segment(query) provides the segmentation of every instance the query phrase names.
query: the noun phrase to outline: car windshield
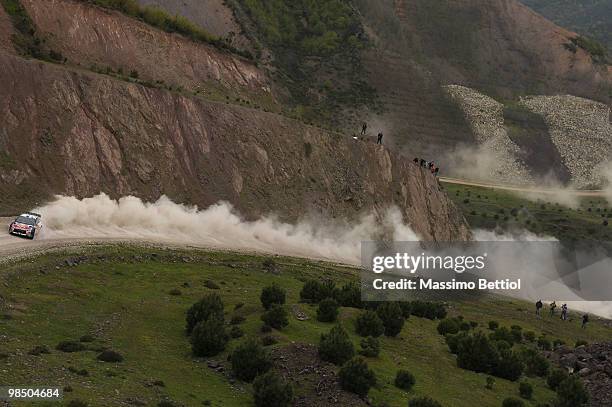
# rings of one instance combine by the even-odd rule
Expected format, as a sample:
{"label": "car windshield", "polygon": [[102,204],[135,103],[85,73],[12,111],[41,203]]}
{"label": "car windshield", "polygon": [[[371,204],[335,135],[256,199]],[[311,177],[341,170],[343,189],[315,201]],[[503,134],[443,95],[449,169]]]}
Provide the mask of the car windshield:
{"label": "car windshield", "polygon": [[15,221],[15,222],[24,224],[28,225],[32,225],[32,226],[36,224],[36,220],[33,218],[23,216],[19,216]]}

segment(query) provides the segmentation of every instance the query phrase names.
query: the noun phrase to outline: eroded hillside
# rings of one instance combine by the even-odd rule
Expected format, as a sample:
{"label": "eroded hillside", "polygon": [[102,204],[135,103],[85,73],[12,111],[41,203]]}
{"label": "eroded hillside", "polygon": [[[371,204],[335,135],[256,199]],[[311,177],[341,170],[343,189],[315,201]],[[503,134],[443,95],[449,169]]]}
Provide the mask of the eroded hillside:
{"label": "eroded hillside", "polygon": [[[3,196],[12,198],[39,199],[53,193],[87,196],[103,191],[115,197],[132,194],[151,200],[165,194],[178,201],[206,206],[221,200],[228,200],[250,218],[273,211],[284,219],[295,220],[309,211],[331,217],[352,218],[361,213],[380,210],[394,204],[400,208],[406,221],[423,237],[443,240],[465,238],[469,233],[462,217],[440,188],[434,177],[382,147],[320,130],[271,113],[220,103],[209,102],[118,80],[107,76],[70,70],[64,67],[2,54],[0,113],[4,120],[0,143],[7,154],[2,164],[1,187]],[[12,207],[3,201],[4,210],[17,211],[19,202]]]}

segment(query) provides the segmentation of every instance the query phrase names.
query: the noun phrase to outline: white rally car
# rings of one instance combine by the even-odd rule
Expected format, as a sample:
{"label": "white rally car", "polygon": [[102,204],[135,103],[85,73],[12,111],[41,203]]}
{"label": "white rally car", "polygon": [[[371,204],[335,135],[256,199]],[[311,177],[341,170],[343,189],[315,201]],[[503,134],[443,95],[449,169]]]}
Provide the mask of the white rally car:
{"label": "white rally car", "polygon": [[26,237],[30,239],[34,239],[35,235],[40,232],[42,228],[41,215],[36,213],[32,213],[28,212],[20,215],[9,225],[9,234],[13,235]]}

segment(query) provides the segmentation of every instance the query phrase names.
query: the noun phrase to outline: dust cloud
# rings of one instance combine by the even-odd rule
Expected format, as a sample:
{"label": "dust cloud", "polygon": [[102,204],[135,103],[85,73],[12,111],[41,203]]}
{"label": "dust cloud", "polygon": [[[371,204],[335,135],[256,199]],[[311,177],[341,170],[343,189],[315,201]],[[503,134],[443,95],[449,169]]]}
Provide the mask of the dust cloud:
{"label": "dust cloud", "polygon": [[144,202],[138,198],[130,196],[115,200],[104,194],[80,200],[74,197],[58,196],[55,201],[35,210],[42,214],[45,224],[43,239],[95,238],[112,239],[134,239],[161,242],[172,242],[230,250],[253,251],[284,255],[330,260],[356,265],[360,264],[361,241],[378,239],[382,234],[393,240],[418,240],[416,234],[402,222],[402,216],[397,208],[390,208],[382,214],[366,214],[353,224],[311,219],[304,219],[294,224],[280,222],[275,216],[266,216],[254,221],[246,221],[228,202],[220,202],[205,209],[175,203],[164,196],[152,203]]}

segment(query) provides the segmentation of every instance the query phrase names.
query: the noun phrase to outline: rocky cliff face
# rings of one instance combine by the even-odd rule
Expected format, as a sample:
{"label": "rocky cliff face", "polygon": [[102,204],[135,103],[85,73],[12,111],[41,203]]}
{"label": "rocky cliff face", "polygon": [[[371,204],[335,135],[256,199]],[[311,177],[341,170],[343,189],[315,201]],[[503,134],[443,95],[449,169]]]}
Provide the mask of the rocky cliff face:
{"label": "rocky cliff face", "polygon": [[[0,115],[3,125],[0,131],[0,139],[4,160],[0,161],[0,191],[4,197],[40,198],[53,193],[87,196],[103,191],[115,197],[132,194],[151,200],[165,193],[177,201],[207,206],[220,200],[227,200],[250,218],[272,211],[285,220],[294,220],[309,212],[347,220],[365,212],[381,211],[390,205],[398,205],[406,222],[425,239],[448,240],[469,238],[469,231],[462,216],[442,191],[434,177],[382,147],[333,134],[273,114],[223,103],[216,103],[114,79],[108,76],[68,69],[64,66],[28,60],[2,53],[0,59]],[[3,200],[4,211],[17,211],[22,203]]]}
{"label": "rocky cliff face", "polygon": [[180,87],[189,92],[196,92],[215,97],[230,95],[261,103],[273,101],[269,81],[265,74],[251,62],[230,53],[221,51],[210,45],[195,42],[178,35],[168,34],[135,19],[126,16],[117,11],[111,11],[73,0],[21,0],[40,37],[45,39],[45,45],[67,58],[69,64],[106,71],[119,72],[126,76],[130,75],[164,86]]}

